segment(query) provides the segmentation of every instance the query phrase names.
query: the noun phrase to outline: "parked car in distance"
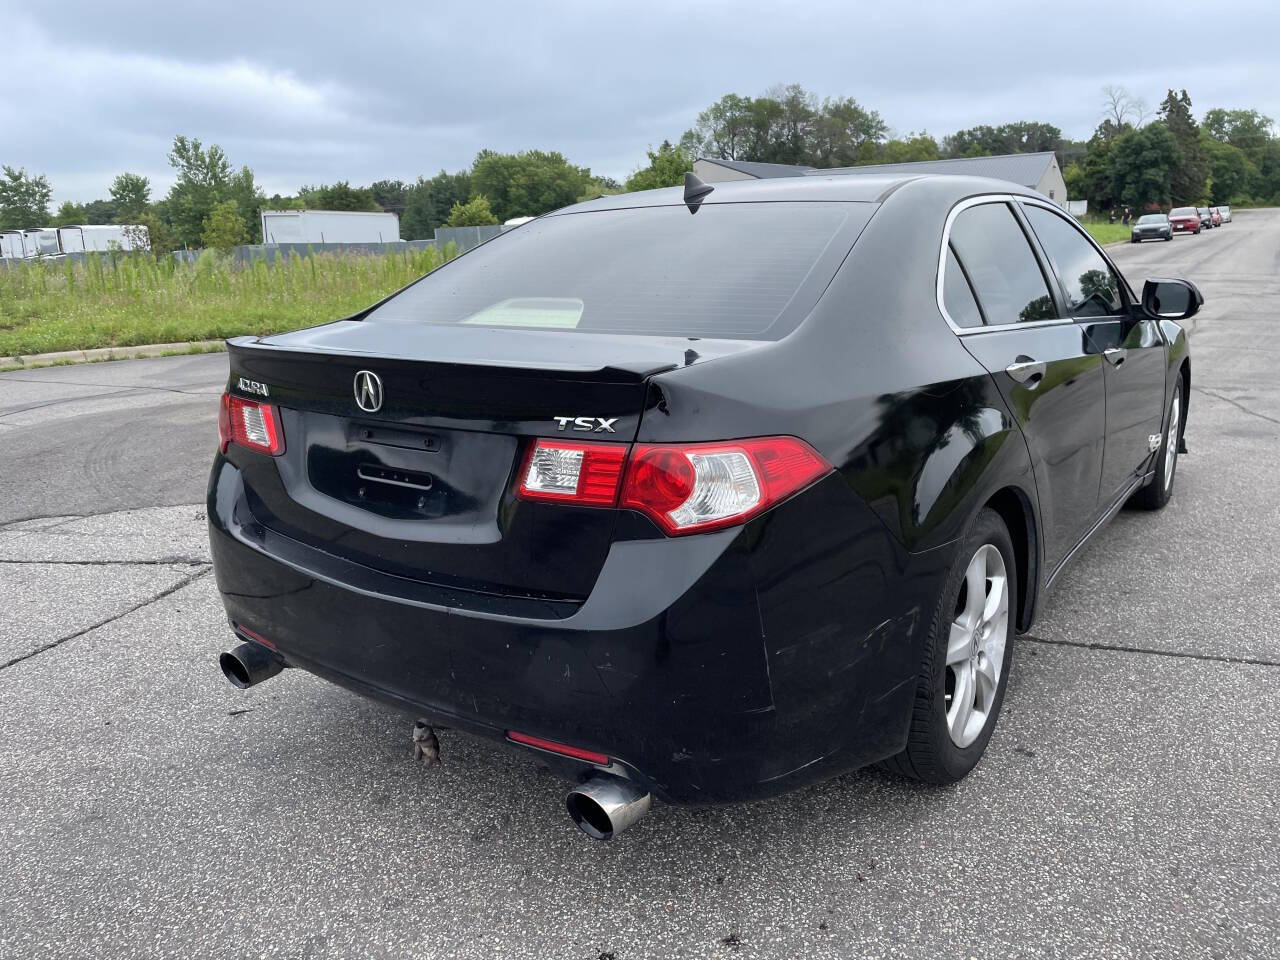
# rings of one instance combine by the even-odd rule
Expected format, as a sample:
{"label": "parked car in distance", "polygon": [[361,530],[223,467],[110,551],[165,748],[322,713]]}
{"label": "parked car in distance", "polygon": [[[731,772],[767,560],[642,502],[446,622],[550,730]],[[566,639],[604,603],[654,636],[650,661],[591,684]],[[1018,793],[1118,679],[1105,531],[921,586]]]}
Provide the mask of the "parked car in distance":
{"label": "parked car in distance", "polygon": [[1200,219],[1203,228],[1210,229],[1214,226],[1212,215],[1208,207],[1197,207],[1196,209]]}
{"label": "parked car in distance", "polygon": [[1218,227],[1222,225],[1222,219],[1217,207],[1209,207],[1213,227]]}
{"label": "parked car in distance", "polygon": [[1131,233],[1131,243],[1138,243],[1144,240],[1158,239],[1168,241],[1172,240],[1173,230],[1169,217],[1162,213],[1142,215],[1134,224]]}
{"label": "parked car in distance", "polygon": [[1203,221],[1195,207],[1180,207],[1172,209],[1168,216],[1173,233],[1199,234],[1203,226]]}
{"label": "parked car in distance", "polygon": [[215,579],[238,645],[219,658],[227,679],[242,689],[296,666],[407,711],[436,758],[435,724],[524,750],[569,779],[568,813],[589,836],[608,840],[648,811],[651,796],[677,804],[729,803],[776,795],[873,763],[927,783],[955,783],[979,763],[1003,705],[1016,634],[1029,630],[1048,588],[1078,549],[1126,503],[1157,510],[1170,500],[1186,415],[1191,360],[1184,323],[1204,301],[1187,280],[1148,280],[1140,297],[1076,220],[1042,195],[1003,180],[897,174],[704,183],[689,173],[685,186],[598,198],[553,212],[484,243],[353,317],[291,333],[233,338],[206,503]]}
{"label": "parked car in distance", "polygon": [[1232,222],[1231,209],[1230,205],[1221,205],[1217,207],[1223,223]]}

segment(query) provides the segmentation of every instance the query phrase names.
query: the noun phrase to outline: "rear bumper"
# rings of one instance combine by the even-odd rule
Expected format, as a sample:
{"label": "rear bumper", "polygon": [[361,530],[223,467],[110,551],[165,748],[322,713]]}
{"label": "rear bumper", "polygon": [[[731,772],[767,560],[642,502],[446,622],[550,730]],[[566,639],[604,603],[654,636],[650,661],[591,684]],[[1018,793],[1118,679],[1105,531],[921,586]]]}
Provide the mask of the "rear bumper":
{"label": "rear bumper", "polygon": [[[230,620],[268,638],[290,664],[417,715],[502,742],[514,730],[606,754],[612,771],[675,803],[732,802],[773,795],[865,765],[897,752],[905,742],[922,642],[939,581],[951,558],[951,546],[920,554],[905,553],[835,474],[742,528],[683,538],[618,537],[585,604],[568,618],[547,619],[439,602],[439,596],[416,595],[411,581],[390,577],[280,536],[256,521],[248,507],[241,470],[218,456],[211,477],[208,500],[211,544],[217,582]],[[558,771],[574,778],[600,768],[544,753]]]}

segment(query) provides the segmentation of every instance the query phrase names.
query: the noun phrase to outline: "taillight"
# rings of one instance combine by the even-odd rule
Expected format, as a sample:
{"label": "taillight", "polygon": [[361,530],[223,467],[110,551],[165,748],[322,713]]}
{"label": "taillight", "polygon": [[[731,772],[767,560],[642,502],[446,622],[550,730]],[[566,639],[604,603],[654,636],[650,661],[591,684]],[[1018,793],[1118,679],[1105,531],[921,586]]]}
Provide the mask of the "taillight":
{"label": "taillight", "polygon": [[274,456],[283,454],[285,447],[278,412],[273,405],[250,400],[224,392],[221,401],[218,426],[221,452],[225,453],[229,445],[233,443],[254,451]]}
{"label": "taillight", "polygon": [[621,507],[640,510],[652,518],[670,536],[717,529],[743,523],[796,493],[833,468],[805,442],[793,437],[768,437],[717,443],[678,445],[637,444],[633,449],[619,501]]}
{"label": "taillight", "polygon": [[539,439],[530,449],[518,488],[519,495],[526,499],[608,507],[616,504],[618,488],[626,457],[626,444],[565,442]]}
{"label": "taillight", "polygon": [[629,508],[641,511],[653,519],[669,536],[712,530],[743,523],[804,488],[833,468],[802,440],[790,437],[770,437],[718,443],[678,444],[637,444],[629,450],[620,444],[539,440],[531,447],[522,471],[517,491],[520,498],[580,505]]}

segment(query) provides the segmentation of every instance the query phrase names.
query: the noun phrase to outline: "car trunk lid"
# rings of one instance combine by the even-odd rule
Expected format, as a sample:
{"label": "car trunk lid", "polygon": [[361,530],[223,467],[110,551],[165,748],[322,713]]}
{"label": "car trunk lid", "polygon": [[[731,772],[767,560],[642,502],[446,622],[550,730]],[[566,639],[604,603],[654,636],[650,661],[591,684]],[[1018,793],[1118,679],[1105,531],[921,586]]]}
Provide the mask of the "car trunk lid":
{"label": "car trunk lid", "polygon": [[[278,406],[285,442],[285,454],[275,458],[237,451],[254,517],[278,533],[385,573],[484,594],[514,595],[575,603],[589,593],[610,546],[615,511],[516,500],[514,477],[534,436],[557,436],[626,443],[634,438],[646,401],[646,382],[653,374],[759,346],[760,342],[481,328],[405,323],[345,321],[295,333],[260,339],[242,338],[230,342],[230,391]],[[357,374],[375,373],[382,387],[377,409],[361,409],[357,402]]]}

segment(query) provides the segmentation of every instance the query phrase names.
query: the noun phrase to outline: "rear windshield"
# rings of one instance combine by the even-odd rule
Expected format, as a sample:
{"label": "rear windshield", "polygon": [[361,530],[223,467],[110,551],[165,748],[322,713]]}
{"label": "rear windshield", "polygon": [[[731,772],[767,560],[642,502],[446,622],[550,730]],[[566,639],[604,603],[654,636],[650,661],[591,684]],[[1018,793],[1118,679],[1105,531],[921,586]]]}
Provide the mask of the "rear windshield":
{"label": "rear windshield", "polygon": [[1139,224],[1151,224],[1162,223],[1168,218],[1163,214],[1149,214],[1141,217],[1138,221]]}
{"label": "rear windshield", "polygon": [[853,202],[766,202],[738,204],[705,203],[692,215],[685,205],[606,210],[548,216],[515,228],[437,270],[371,312],[366,320],[478,325],[584,332],[742,339],[777,339],[793,329],[818,299],[876,206]]}
{"label": "rear windshield", "polygon": [[1170,214],[1171,217],[1180,216],[1197,216],[1198,214],[1197,209],[1190,207],[1174,208]]}

